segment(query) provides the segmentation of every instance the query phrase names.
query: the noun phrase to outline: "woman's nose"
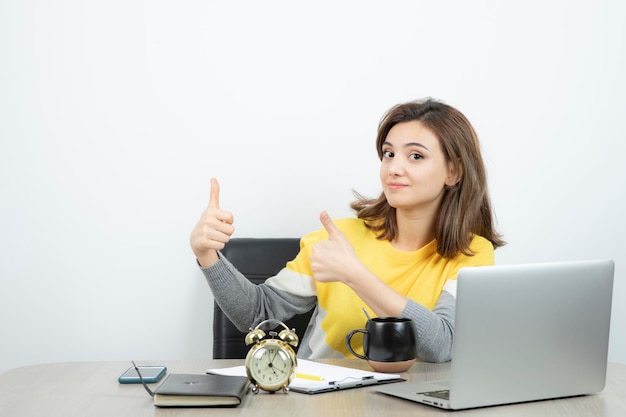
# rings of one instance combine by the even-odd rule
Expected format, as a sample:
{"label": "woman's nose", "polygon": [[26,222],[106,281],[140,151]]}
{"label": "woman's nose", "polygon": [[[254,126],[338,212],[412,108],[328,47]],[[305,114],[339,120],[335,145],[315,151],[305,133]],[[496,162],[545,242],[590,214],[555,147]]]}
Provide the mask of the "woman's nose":
{"label": "woman's nose", "polygon": [[388,166],[388,174],[391,176],[397,176],[401,175],[404,171],[404,169],[401,162],[396,159],[393,159]]}

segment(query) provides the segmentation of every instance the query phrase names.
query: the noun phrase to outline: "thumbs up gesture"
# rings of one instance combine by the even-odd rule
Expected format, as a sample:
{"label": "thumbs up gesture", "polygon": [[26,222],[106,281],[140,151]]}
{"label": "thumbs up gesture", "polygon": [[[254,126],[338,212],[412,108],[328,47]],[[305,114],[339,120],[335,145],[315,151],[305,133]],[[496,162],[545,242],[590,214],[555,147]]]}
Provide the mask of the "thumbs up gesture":
{"label": "thumbs up gesture", "polygon": [[337,281],[346,282],[349,277],[350,268],[355,262],[359,262],[355,254],[354,249],[344,234],[335,225],[327,212],[320,213],[320,221],[328,233],[328,239],[317,243],[313,247],[312,253],[310,258],[312,271],[315,279],[321,282],[333,282]]}
{"label": "thumbs up gesture", "polygon": [[233,224],[234,220],[232,213],[228,211],[220,209],[219,200],[219,194],[220,188],[217,179],[212,178],[211,182],[210,197],[208,205],[198,222],[193,229],[190,236],[190,245],[201,266],[210,266],[218,260],[217,250],[221,250],[230,239],[230,237],[234,232],[234,228]]}

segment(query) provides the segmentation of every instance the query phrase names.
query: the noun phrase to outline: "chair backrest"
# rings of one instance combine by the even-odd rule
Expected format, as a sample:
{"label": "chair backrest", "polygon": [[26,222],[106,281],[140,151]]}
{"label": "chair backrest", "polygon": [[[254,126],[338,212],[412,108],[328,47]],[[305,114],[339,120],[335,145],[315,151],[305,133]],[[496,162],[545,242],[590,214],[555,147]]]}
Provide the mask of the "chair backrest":
{"label": "chair backrest", "polygon": [[[235,238],[230,240],[222,251],[223,255],[245,276],[252,282],[257,285],[263,282],[268,278],[277,274],[290,260],[294,259],[299,251],[299,239],[295,238]],[[246,333],[240,332],[226,316],[215,302],[214,307],[213,330],[213,359],[222,359],[245,358],[249,348],[244,341]],[[291,329],[295,327],[297,335],[301,338],[305,332],[313,310],[307,313],[295,316],[284,323]]]}

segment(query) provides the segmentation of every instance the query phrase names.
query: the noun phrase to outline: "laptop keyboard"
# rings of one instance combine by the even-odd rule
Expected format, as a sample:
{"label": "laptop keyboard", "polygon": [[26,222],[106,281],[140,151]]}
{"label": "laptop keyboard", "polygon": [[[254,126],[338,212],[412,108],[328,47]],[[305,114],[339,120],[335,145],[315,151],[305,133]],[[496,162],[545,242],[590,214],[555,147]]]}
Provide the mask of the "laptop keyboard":
{"label": "laptop keyboard", "polygon": [[450,400],[449,399],[449,390],[439,390],[437,391],[433,391],[420,393],[420,394],[433,397],[440,399]]}

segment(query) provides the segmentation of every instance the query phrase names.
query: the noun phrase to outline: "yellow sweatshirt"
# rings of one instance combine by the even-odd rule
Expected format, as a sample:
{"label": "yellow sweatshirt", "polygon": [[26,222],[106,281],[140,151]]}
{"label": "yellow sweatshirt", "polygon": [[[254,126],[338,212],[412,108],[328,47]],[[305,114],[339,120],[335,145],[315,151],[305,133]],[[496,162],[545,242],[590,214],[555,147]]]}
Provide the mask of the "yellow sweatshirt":
{"label": "yellow sweatshirt", "polygon": [[[456,279],[459,269],[469,266],[490,265],[494,263],[494,250],[492,244],[483,237],[474,236],[470,246],[474,256],[459,255],[452,259],[445,259],[437,253],[437,242],[433,241],[415,252],[406,252],[395,249],[389,241],[377,239],[375,234],[366,227],[362,219],[347,218],[334,221],[353,246],[357,256],[371,272],[410,301],[402,315],[412,318],[418,326],[418,338],[430,337],[423,307],[431,311],[437,303],[444,288],[455,297]],[[302,237],[300,253],[275,277],[268,279],[266,284],[274,288],[301,297],[317,296],[318,309],[307,332],[301,352],[308,357],[316,358],[350,356],[345,345],[346,334],[351,330],[364,328],[366,318],[363,312],[365,304],[347,285],[338,282],[321,283],[314,280],[310,262],[311,249],[315,243],[328,237],[325,228]],[[423,335],[419,335],[420,325],[424,326]],[[452,307],[452,327],[454,307],[448,303],[448,310]],[[421,339],[420,344],[429,343]],[[447,344],[451,345],[451,336]],[[368,313],[373,316],[369,308]]]}

